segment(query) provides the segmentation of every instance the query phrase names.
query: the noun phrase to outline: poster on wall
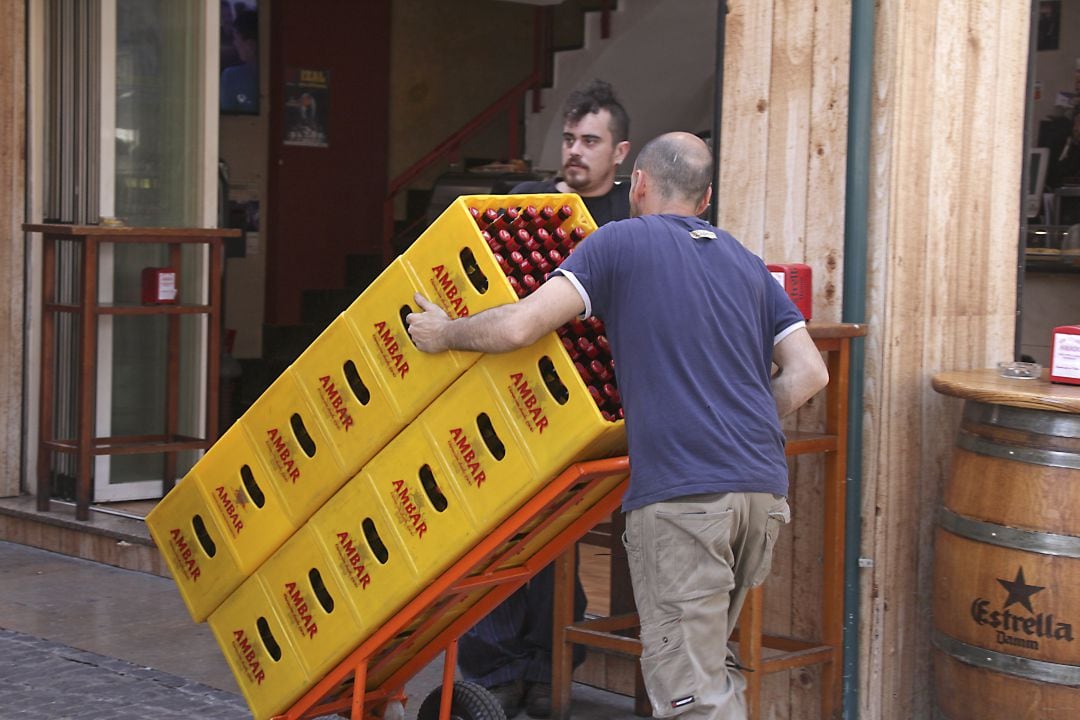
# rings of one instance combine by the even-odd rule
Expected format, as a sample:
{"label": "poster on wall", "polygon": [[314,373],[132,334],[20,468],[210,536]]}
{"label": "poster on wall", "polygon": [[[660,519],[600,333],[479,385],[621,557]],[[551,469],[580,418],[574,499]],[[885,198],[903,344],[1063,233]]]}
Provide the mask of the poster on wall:
{"label": "poster on wall", "polygon": [[259,114],[258,16],[257,0],[222,0],[220,7],[220,112],[224,114]]}
{"label": "poster on wall", "polygon": [[1058,50],[1061,19],[1061,0],[1040,0],[1039,4],[1038,21],[1037,46],[1038,51]]}
{"label": "poster on wall", "polygon": [[286,70],[285,89],[284,145],[315,147],[329,147],[327,122],[329,111],[329,71],[325,70],[289,68]]}

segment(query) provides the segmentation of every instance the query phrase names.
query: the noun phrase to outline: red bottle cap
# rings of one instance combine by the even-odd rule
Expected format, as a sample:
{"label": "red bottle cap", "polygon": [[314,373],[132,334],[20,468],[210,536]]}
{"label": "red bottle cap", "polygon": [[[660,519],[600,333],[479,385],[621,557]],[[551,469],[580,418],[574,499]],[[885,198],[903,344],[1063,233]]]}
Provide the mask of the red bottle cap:
{"label": "red bottle cap", "polygon": [[597,347],[590,342],[587,337],[581,336],[583,337],[578,337],[576,344],[580,351],[591,359],[595,359],[599,354]]}
{"label": "red bottle cap", "polygon": [[609,383],[604,383],[602,390],[603,394],[609,399],[616,404],[621,402],[621,396],[617,388],[613,385]]}
{"label": "red bottle cap", "polygon": [[545,228],[538,228],[535,234],[535,238],[544,249],[549,251],[556,248],[557,246],[556,242],[552,235]]}

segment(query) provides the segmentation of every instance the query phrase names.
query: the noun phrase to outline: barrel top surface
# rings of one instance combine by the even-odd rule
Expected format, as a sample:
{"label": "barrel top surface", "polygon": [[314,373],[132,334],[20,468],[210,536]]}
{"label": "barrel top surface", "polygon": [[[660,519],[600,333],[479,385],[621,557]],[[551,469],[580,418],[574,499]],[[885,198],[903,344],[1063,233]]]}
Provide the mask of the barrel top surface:
{"label": "barrel top surface", "polygon": [[996,369],[979,369],[938,373],[932,379],[932,386],[937,392],[969,400],[1024,408],[1080,414],[1080,386],[1057,384],[1048,381],[1048,371],[1044,370],[1041,379],[1024,379],[1006,378],[999,375]]}

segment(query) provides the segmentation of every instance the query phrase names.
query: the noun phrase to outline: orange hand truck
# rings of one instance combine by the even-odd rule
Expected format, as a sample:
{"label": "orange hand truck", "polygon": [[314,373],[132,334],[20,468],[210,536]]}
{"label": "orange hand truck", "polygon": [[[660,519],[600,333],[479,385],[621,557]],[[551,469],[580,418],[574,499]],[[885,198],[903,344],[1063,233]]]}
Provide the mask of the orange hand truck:
{"label": "orange hand truck", "polygon": [[431,693],[420,707],[419,720],[449,720],[452,716],[464,720],[493,720],[504,716],[494,697],[469,683],[454,682],[458,639],[472,626],[576,542],[619,506],[628,481],[629,462],[626,456],[573,464],[548,484],[403,607],[276,720],[304,720],[335,713],[355,720],[384,720],[390,703],[404,701],[404,683],[435,659],[441,651],[445,653],[442,686]]}

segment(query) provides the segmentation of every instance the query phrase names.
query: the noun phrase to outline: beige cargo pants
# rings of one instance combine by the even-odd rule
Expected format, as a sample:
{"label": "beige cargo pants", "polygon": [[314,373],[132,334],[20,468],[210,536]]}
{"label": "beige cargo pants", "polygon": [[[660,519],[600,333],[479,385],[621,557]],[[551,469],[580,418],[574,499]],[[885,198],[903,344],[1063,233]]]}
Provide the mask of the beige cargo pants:
{"label": "beige cargo pants", "polygon": [[639,508],[627,514],[624,538],[636,603],[640,617],[642,648],[641,666],[654,717],[720,720],[745,720],[744,678],[728,661],[733,658],[727,643],[749,588],[763,583],[769,572],[774,545],[781,526],[791,519],[786,498],[765,493],[725,493],[684,497]]}

